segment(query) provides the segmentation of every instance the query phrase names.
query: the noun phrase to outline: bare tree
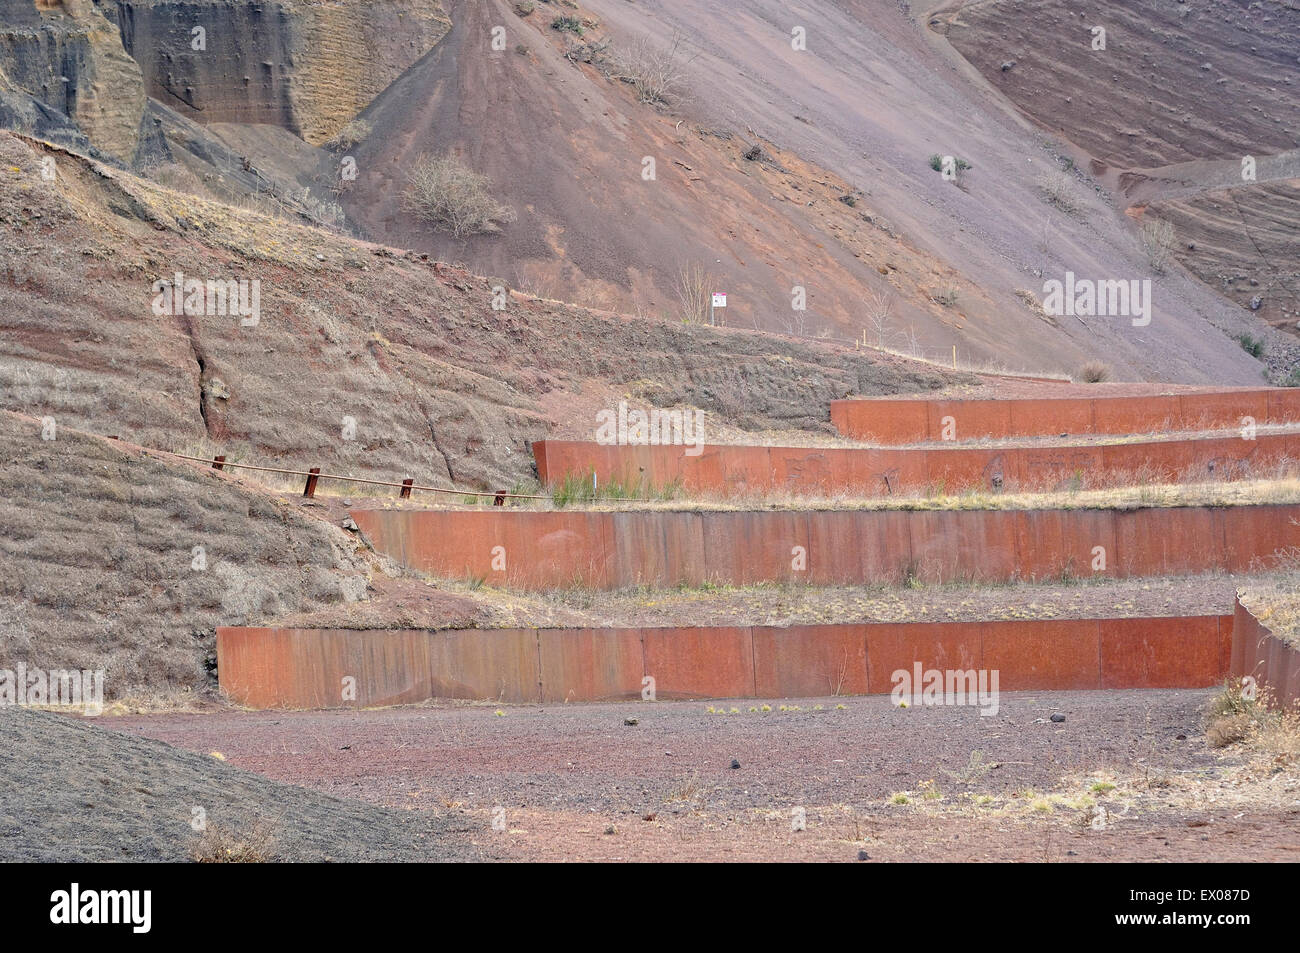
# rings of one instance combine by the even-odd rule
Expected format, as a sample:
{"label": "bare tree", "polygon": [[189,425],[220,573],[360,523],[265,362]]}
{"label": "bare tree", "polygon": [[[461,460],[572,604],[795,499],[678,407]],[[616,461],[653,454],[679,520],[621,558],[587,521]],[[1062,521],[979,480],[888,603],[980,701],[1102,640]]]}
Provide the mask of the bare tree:
{"label": "bare tree", "polygon": [[487,178],[464,165],[452,155],[434,156],[421,155],[408,176],[407,187],[402,196],[402,207],[459,237],[463,235],[499,231],[499,223],[514,221],[514,210],[497,202],[489,193]]}
{"label": "bare tree", "polygon": [[893,335],[889,328],[893,303],[893,296],[890,290],[869,292],[866,298],[866,319],[869,333],[876,342],[876,346],[882,349],[888,347],[888,339]]}
{"label": "bare tree", "polygon": [[654,105],[684,100],[686,92],[685,67],[699,54],[688,56],[682,47],[682,35],[675,30],[667,47],[655,45],[649,38],[643,37],[634,42],[618,59],[618,78],[634,87],[641,102]]}
{"label": "bare tree", "polygon": [[700,264],[696,263],[679,267],[675,285],[675,291],[679,300],[681,321],[685,324],[709,324],[714,277]]}

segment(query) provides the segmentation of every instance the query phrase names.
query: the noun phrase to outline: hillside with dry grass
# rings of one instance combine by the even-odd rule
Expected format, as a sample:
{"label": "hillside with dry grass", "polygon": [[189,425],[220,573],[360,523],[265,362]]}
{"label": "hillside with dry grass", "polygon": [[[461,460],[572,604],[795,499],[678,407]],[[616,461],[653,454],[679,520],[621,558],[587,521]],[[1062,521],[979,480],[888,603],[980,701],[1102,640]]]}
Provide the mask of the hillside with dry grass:
{"label": "hillside with dry grass", "polygon": [[[596,411],[626,398],[646,405],[699,407],[720,426],[754,429],[828,429],[828,402],[838,397],[932,389],[964,378],[939,369],[827,343],[613,314],[512,293],[493,306],[496,282],[401,249],[374,245],[195,198],[17,136],[2,135],[0,144],[0,407],[159,448],[288,463],[442,485],[494,490],[528,480],[534,471],[528,444],[558,427],[591,429]],[[239,315],[156,315],[154,283],[176,275],[260,282],[260,318],[246,327]],[[58,168],[52,182],[40,175],[46,157]]]}
{"label": "hillside with dry grass", "polygon": [[46,428],[41,420],[0,411],[0,566],[0,669],[13,670],[18,663],[45,669],[103,669],[106,696],[147,704],[164,699],[173,704],[210,691],[215,658],[215,627],[236,618],[252,622],[286,612],[311,610],[367,598],[367,569],[344,532],[300,513],[298,508],[241,486],[211,470],[160,462],[129,447],[63,427]]}

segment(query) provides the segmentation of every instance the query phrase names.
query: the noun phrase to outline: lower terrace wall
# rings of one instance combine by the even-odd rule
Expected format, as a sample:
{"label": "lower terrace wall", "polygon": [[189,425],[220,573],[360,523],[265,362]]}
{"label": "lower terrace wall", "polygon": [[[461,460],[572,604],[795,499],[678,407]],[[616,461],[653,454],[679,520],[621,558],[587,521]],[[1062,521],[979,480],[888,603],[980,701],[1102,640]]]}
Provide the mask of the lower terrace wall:
{"label": "lower terrace wall", "polygon": [[[254,708],[315,708],[368,707],[415,703],[434,698],[524,702],[639,700],[651,677],[656,699],[813,697],[890,693],[895,670],[911,672],[918,661],[924,669],[997,670],[999,691],[1210,687],[1226,677],[1232,648],[1232,615],[1117,619],[683,628],[424,630],[318,630],[235,627],[217,629],[218,672],[221,688],[234,703]],[[354,679],[355,698],[344,698],[347,678]]]}

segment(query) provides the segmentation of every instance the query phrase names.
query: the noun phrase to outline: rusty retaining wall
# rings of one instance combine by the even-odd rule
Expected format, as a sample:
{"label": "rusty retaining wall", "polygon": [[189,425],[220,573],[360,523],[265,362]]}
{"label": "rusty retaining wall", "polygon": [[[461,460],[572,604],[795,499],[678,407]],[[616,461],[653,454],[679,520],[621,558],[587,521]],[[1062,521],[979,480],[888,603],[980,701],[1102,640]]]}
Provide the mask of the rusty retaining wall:
{"label": "rusty retaining wall", "polygon": [[1230,672],[1234,677],[1253,676],[1261,690],[1265,690],[1269,702],[1278,707],[1288,707],[1300,704],[1300,648],[1277,637],[1250,612],[1238,598],[1235,605],[1232,635]]}
{"label": "rusty retaining wall", "polygon": [[1260,424],[1300,420],[1300,388],[1265,388],[1165,395],[1061,398],[989,399],[918,399],[886,398],[834,400],[829,411],[833,425],[845,436],[888,444],[919,443],[944,439],[944,418],[952,418],[955,440],[1073,434],[1134,434],[1176,430],[1239,428],[1245,416]]}
{"label": "rusty retaining wall", "polygon": [[690,455],[683,446],[612,446],[589,442],[543,440],[532,444],[539,477],[544,486],[561,482],[568,474],[590,480],[593,473],[601,486],[616,480],[627,487],[662,488],[676,483],[688,491],[740,495],[784,491],[807,495],[845,493],[870,496],[886,495],[940,485],[947,492],[975,488],[1052,487],[1082,474],[1091,485],[1118,484],[1140,473],[1144,479],[1171,480],[1212,476],[1241,477],[1262,473],[1279,463],[1300,459],[1300,433],[1259,434],[1252,441],[1236,437],[1045,447],[938,446],[911,448],[809,448],[718,445],[703,447],[698,455]]}
{"label": "rusty retaining wall", "polygon": [[[912,671],[917,661],[926,669],[997,669],[999,691],[1209,687],[1222,680],[1229,668],[1232,615],[1152,618],[756,627],[355,631],[220,627],[216,633],[220,687],[233,702],[253,708],[368,707],[412,703],[434,698],[535,702],[628,700],[642,698],[643,677],[652,677],[656,699],[809,697],[890,693],[895,670]],[[347,678],[354,679],[355,697],[344,699]]]}
{"label": "rusty retaining wall", "polygon": [[499,508],[464,510],[352,510],[351,515],[374,547],[407,567],[440,576],[521,589],[661,587],[782,582],[816,585],[895,584],[911,576],[925,582],[1045,579],[1063,575],[1125,577],[1249,570],[1263,566],[1280,550],[1300,546],[1300,504],[1261,504],[1224,507],[1161,507],[1130,509],[1012,510],[730,511],[529,511]]}

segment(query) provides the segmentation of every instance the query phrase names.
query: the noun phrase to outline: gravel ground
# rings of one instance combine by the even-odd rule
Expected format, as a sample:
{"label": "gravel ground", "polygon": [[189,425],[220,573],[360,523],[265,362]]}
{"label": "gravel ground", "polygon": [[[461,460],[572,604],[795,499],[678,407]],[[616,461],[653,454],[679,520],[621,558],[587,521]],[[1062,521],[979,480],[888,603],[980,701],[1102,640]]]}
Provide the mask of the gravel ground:
{"label": "gravel ground", "polygon": [[[548,860],[856,859],[862,849],[874,860],[1225,859],[1244,849],[1252,859],[1294,859],[1300,847],[1300,784],[1293,761],[1246,784],[1246,753],[1211,749],[1202,735],[1203,713],[1213,691],[1132,691],[1128,692],[1003,693],[996,716],[958,707],[894,708],[886,697],[800,700],[764,713],[754,701],[594,704],[542,707],[431,706],[358,712],[229,712],[212,715],[135,716],[115,720],[115,727],[200,751],[218,747],[239,765],[271,777],[384,806],[412,807],[479,832],[512,858]],[[1097,801],[1113,820],[1103,832],[1087,826]],[[809,829],[792,836],[789,818],[797,807],[805,810]],[[493,808],[504,809],[508,832],[492,832]]]}
{"label": "gravel ground", "polygon": [[472,843],[463,823],[428,812],[400,812],[280,783],[222,761],[211,754],[218,746],[196,754],[153,740],[101,729],[111,721],[95,723],[45,712],[8,708],[0,711],[0,862],[185,861],[199,836],[191,826],[194,808],[203,807],[208,824],[243,836],[263,825],[270,836],[270,856],[282,861],[464,861],[490,858],[494,854]]}

